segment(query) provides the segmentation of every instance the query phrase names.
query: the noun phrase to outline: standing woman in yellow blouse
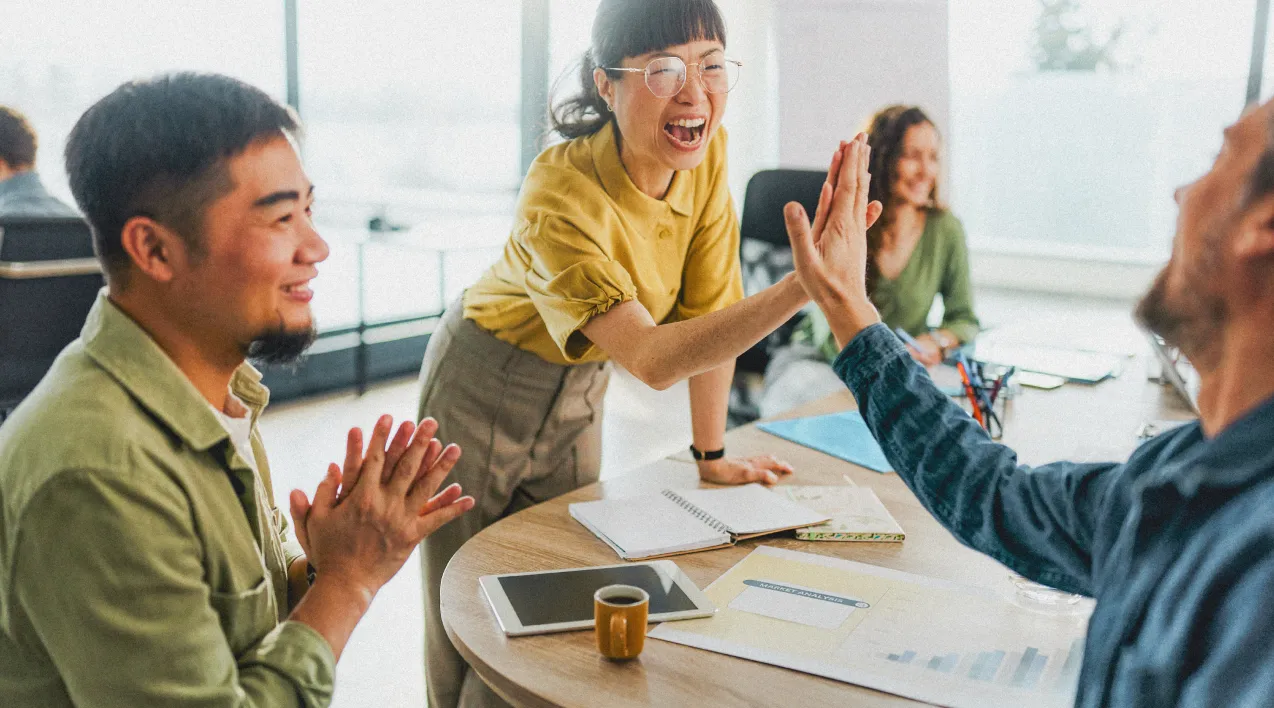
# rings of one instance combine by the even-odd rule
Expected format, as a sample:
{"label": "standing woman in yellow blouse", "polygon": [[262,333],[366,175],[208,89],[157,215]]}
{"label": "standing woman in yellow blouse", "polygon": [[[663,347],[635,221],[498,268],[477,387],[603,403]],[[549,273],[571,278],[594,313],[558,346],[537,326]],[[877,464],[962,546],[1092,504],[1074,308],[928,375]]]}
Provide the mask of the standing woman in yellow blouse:
{"label": "standing woman in yellow blouse", "polygon": [[[727,58],[723,18],[712,0],[601,0],[581,74],[583,93],[555,105],[553,129],[568,140],[544,151],[530,167],[520,193],[514,226],[502,257],[447,313],[431,339],[422,369],[421,414],[437,417],[440,438],[457,442],[465,452],[452,473],[477,500],[475,510],[431,536],[423,546],[422,561],[426,599],[426,672],[431,706],[500,704],[449,644],[439,613],[439,586],[445,565],[464,541],[503,516],[596,481],[599,471],[602,402],[612,359],[657,390],[688,378],[694,451],[702,480],[720,483],[774,482],[792,469],[770,456],[739,459],[723,455],[726,411],[735,358],[795,314],[808,300],[793,276],[745,300],[739,260],[739,225],[727,184],[725,131],[719,127],[741,65]],[[825,205],[833,198],[830,186],[824,189]]]}

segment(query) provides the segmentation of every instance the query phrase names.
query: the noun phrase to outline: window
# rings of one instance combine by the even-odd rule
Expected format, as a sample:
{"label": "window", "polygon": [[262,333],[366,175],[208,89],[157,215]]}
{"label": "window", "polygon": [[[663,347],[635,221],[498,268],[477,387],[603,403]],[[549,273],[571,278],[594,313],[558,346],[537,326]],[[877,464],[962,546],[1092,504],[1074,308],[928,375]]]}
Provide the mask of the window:
{"label": "window", "polygon": [[1219,148],[1222,128],[1237,118],[1243,104],[1251,51],[1254,5],[1247,1],[1183,0],[1167,4],[1136,0],[1037,0],[1006,3],[1001,0],[951,0],[950,11],[951,126],[949,135],[951,202],[964,221],[975,249],[1134,262],[1166,260],[1175,226],[1174,188],[1205,172]]}
{"label": "window", "polygon": [[25,113],[40,136],[37,170],[51,191],[70,202],[71,197],[62,161],[62,151],[72,126],[89,106],[126,80],[177,70],[212,71],[241,78],[282,99],[285,88],[282,3],[263,3],[256,0],[222,0],[216,3],[175,3],[164,0],[135,0],[127,3],[96,0],[46,0],[42,2],[6,3],[0,29],[0,101]]}
{"label": "window", "polygon": [[[485,3],[480,14],[470,4],[431,0],[409,3],[378,0],[355,4],[333,0],[298,2],[299,108],[306,127],[305,163],[318,189],[316,216],[320,230],[332,244],[332,255],[316,288],[315,315],[324,330],[358,323],[360,284],[365,322],[378,322],[436,313],[444,302],[477,277],[497,255],[509,229],[513,202],[519,182],[520,2]],[[367,229],[372,219],[401,231],[388,235]],[[440,291],[445,279],[439,263],[445,258],[447,292]]]}

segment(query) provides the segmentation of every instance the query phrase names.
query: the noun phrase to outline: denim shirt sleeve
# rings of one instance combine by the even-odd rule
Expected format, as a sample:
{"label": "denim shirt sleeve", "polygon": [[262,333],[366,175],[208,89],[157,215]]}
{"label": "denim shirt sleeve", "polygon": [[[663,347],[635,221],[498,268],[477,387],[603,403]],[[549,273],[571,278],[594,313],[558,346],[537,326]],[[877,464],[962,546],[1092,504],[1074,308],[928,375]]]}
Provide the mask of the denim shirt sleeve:
{"label": "denim shirt sleeve", "polygon": [[1058,462],[1033,468],[1018,464],[1015,451],[996,442],[965,412],[934,386],[926,371],[913,361],[902,344],[882,323],[864,329],[838,356],[833,367],[852,392],[866,423],[896,471],[923,504],[960,542],[988,555],[1026,577],[1074,593],[1092,595],[1093,539],[1101,503],[1119,465]]}
{"label": "denim shirt sleeve", "polygon": [[1274,694],[1274,644],[1268,640],[1274,624],[1274,603],[1269,602],[1270,587],[1274,587],[1274,555],[1269,548],[1267,539],[1262,539],[1261,548],[1253,548],[1245,563],[1237,565],[1217,581],[1215,611],[1199,618],[1199,627],[1192,643],[1202,658],[1202,664],[1183,679],[1178,706],[1266,706]]}

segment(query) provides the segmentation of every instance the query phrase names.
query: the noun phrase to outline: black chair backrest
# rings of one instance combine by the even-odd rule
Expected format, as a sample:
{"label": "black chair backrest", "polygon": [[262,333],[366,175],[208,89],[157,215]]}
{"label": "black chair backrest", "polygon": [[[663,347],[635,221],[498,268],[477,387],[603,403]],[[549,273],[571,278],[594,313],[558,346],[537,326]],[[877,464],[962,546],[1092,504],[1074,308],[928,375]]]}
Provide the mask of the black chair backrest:
{"label": "black chair backrest", "polygon": [[785,248],[789,246],[783,211],[785,204],[794,201],[801,203],[812,220],[815,214],[822,185],[826,178],[826,171],[787,169],[776,169],[758,172],[750,179],[746,190],[740,227],[741,238],[760,241]]}
{"label": "black chair backrest", "polygon": [[[785,225],[784,206],[793,200],[801,203],[812,220],[827,172],[812,170],[776,169],[758,172],[749,181],[745,194],[741,224],[741,259],[744,272],[745,288],[750,295],[776,282],[792,270],[790,244]],[[801,316],[798,315],[738,358],[736,368],[742,372],[764,373],[771,348],[787,341]]]}
{"label": "black chair backrest", "polygon": [[98,266],[88,225],[80,218],[11,218],[0,218],[0,420],[6,407],[14,405],[29,392],[46,372],[59,352],[79,335],[86,316],[104,282]]}

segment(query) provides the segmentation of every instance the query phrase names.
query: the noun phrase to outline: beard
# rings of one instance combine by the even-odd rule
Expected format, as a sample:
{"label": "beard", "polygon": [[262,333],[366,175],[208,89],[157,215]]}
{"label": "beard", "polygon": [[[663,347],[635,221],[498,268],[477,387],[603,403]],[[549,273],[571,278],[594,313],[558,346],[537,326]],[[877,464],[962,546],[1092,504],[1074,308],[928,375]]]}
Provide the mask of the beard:
{"label": "beard", "polygon": [[287,365],[296,363],[317,337],[317,329],[312,326],[304,330],[287,330],[281,327],[262,333],[247,345],[245,354],[248,358],[266,365]]}
{"label": "beard", "polygon": [[1159,336],[1170,346],[1178,348],[1197,368],[1211,368],[1215,352],[1220,343],[1220,335],[1227,319],[1227,310],[1224,301],[1214,293],[1213,286],[1220,276],[1217,258],[1219,239],[1208,239],[1198,259],[1183,262],[1182,287],[1178,292],[1172,288],[1170,274],[1172,267],[1171,263],[1156,278],[1153,285],[1136,307],[1135,318],[1142,327]]}

